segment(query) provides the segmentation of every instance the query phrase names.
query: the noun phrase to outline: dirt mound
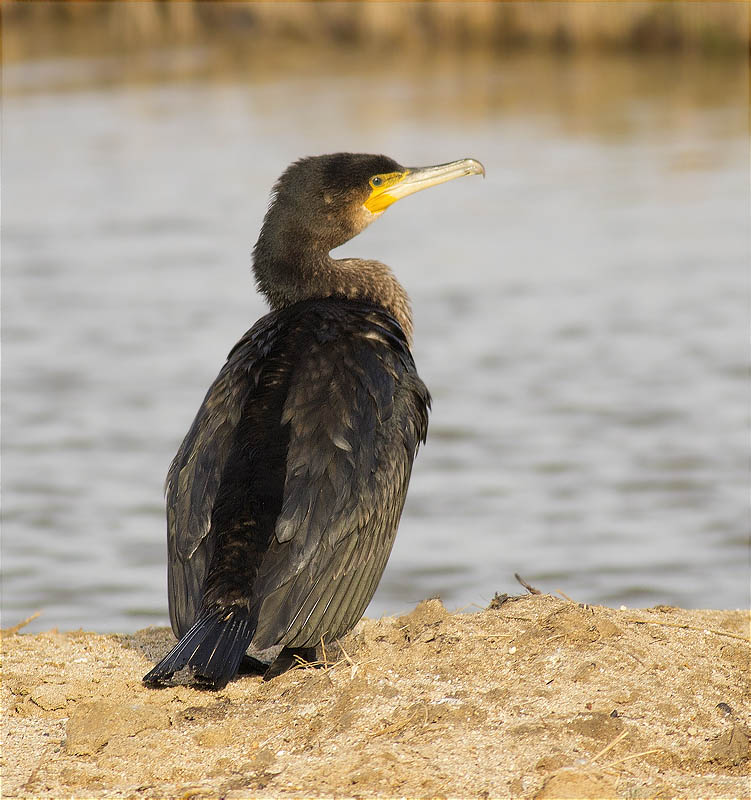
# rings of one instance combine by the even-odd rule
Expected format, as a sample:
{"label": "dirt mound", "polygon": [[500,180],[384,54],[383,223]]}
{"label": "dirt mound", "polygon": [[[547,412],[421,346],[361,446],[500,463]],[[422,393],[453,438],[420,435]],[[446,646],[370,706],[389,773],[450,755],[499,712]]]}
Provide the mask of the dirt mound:
{"label": "dirt mound", "polygon": [[215,694],[180,685],[160,690],[144,688],[140,678],[174,643],[169,630],[148,628],[131,636],[49,632],[5,635],[2,696],[5,710],[3,797],[132,797],[379,796],[383,795],[559,798],[748,797],[751,730],[748,613],[737,611],[688,611],[665,607],[635,611],[582,606],[549,596],[535,594],[476,614],[449,614],[437,600],[426,601],[405,617],[364,620],[337,647],[328,648],[323,668],[294,670],[267,684],[256,677],[242,677]]}

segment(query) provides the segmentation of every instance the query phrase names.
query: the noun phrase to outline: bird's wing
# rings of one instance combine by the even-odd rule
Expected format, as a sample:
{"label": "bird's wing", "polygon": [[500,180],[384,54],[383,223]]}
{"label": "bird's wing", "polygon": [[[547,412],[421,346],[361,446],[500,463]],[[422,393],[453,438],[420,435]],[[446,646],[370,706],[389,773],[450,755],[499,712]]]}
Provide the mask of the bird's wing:
{"label": "bird's wing", "polygon": [[414,455],[427,430],[428,392],[418,376],[402,330],[387,313],[372,309],[359,312],[355,320],[331,330],[322,325],[292,373],[280,423],[290,426],[283,503],[271,543],[260,565],[250,606],[259,618],[254,642],[259,648],[282,642],[290,646],[313,646],[324,633],[329,639],[344,633],[363,612],[378,583],[392,546],[405,497]]}
{"label": "bird's wing", "polygon": [[213,509],[222,479],[223,470],[233,446],[237,429],[246,401],[258,383],[263,359],[272,346],[277,330],[271,314],[261,319],[237,344],[207,394],[169,469],[166,484],[166,498],[168,530],[168,591],[171,623],[174,633],[179,637],[189,629],[195,620],[202,600],[205,580],[214,549],[214,542],[209,533]]}

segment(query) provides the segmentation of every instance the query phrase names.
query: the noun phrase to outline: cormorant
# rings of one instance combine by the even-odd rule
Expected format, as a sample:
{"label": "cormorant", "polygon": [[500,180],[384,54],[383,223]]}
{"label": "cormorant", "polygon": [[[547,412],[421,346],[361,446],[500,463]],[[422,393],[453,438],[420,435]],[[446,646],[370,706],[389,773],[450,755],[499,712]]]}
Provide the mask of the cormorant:
{"label": "cormorant", "polygon": [[148,684],[162,684],[187,665],[200,685],[220,690],[238,671],[247,649],[281,651],[264,675],[270,679],[294,664],[296,655],[314,661],[317,644],[343,636],[357,623],[374,593],[390,553],[405,500],[413,459],[427,431],[430,396],[416,371],[411,353],[412,321],[408,295],[387,266],[374,260],[334,259],[328,253],[355,236],[397,200],[422,189],[465,175],[484,174],[484,167],[472,158],[426,168],[406,168],[383,155],[341,153],[300,159],[288,167],[277,182],[252,256],[257,287],[272,307],[236,344],[207,394],[169,470],[166,485],[169,560],[168,579],[170,618],[178,643],[143,679]]}

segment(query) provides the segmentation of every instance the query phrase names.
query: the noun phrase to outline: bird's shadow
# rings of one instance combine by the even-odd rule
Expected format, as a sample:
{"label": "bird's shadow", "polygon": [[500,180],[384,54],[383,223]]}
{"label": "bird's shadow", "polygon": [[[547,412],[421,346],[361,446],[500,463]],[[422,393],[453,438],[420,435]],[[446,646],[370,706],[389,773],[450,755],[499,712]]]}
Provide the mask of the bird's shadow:
{"label": "bird's shadow", "polygon": [[124,637],[123,646],[128,649],[135,649],[139,651],[152,663],[158,662],[174,645],[176,640],[170,628],[151,626],[135,632]]}

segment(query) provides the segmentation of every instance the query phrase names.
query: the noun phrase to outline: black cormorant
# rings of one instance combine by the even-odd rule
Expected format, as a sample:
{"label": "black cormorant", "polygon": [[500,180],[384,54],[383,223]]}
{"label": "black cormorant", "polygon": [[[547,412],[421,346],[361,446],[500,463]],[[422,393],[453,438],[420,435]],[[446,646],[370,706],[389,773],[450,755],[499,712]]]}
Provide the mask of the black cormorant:
{"label": "black cormorant", "polygon": [[407,168],[382,155],[342,153],[301,159],[290,166],[276,183],[253,256],[256,283],[273,308],[238,341],[207,394],[170,468],[166,485],[169,560],[168,573],[170,619],[178,644],[143,679],[148,684],[160,684],[188,665],[198,683],[219,690],[235,675],[248,648],[282,650],[266,672],[267,678],[285,671],[298,655],[313,660],[317,644],[343,636],[360,619],[376,588],[392,548],[417,448],[426,437],[430,395],[417,373],[410,350],[412,325],[408,296],[387,266],[374,260],[334,259],[328,253],[359,233],[395,201],[417,191],[464,175],[485,174],[482,165],[471,158],[429,168]]}

